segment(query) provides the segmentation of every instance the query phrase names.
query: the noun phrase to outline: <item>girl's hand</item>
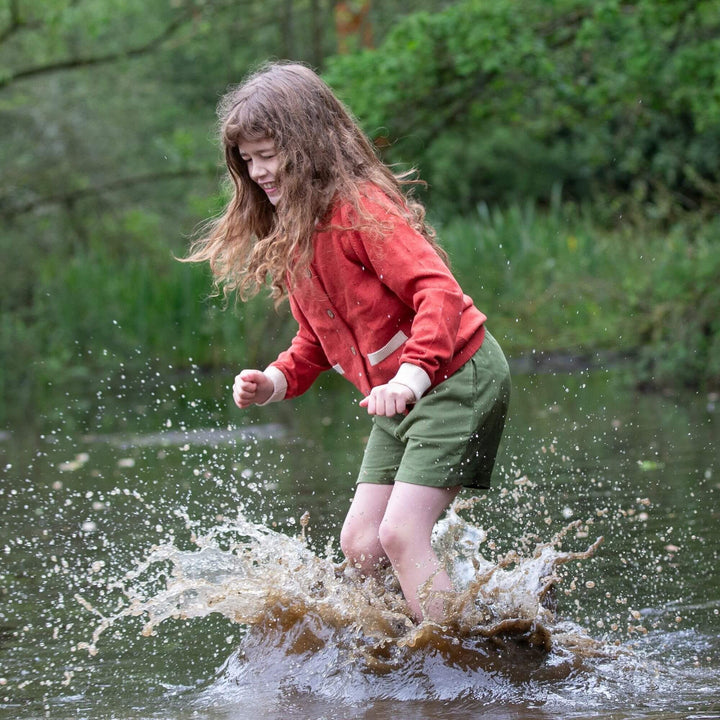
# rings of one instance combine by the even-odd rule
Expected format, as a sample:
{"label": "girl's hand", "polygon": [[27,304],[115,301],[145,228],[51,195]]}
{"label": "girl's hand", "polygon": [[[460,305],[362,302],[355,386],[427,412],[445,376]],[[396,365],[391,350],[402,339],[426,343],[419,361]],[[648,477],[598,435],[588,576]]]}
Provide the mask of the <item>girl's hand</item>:
{"label": "girl's hand", "polygon": [[262,371],[249,369],[245,369],[235,377],[233,388],[233,399],[236,405],[242,409],[246,408],[253,404],[261,404],[265,402],[270,398],[274,391],[274,386],[272,380],[266,375]]}
{"label": "girl's hand", "polygon": [[416,399],[413,391],[407,385],[392,381],[386,384],[374,387],[368,396],[359,402],[361,407],[365,407],[370,415],[377,415],[391,417],[397,414],[405,414],[408,405],[414,403]]}

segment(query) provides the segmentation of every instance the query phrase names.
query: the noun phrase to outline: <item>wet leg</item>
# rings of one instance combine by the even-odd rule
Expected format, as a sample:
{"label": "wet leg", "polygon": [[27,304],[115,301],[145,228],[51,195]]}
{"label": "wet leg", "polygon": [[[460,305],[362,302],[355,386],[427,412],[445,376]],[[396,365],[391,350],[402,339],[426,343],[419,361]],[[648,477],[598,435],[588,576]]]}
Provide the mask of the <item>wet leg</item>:
{"label": "wet leg", "polygon": [[378,565],[388,558],[379,540],[379,530],[393,486],[368,483],[359,483],[342,529],[340,539],[341,549],[351,565],[367,576],[376,576]]}
{"label": "wet leg", "polygon": [[395,482],[379,530],[380,542],[397,575],[406,600],[418,622],[424,617],[439,622],[444,621],[444,604],[442,598],[430,596],[425,605],[425,614],[420,603],[419,592],[431,577],[430,592],[449,592],[454,589],[447,573],[442,567],[431,545],[431,534],[435,523],[458,494],[460,487],[438,488]]}

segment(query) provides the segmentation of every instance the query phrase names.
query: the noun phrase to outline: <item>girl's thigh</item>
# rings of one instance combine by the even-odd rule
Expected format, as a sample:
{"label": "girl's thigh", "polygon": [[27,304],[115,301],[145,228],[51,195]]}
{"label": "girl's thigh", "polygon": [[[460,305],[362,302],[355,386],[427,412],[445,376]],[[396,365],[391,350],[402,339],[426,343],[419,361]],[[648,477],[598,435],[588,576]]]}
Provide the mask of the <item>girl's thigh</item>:
{"label": "girl's thigh", "polygon": [[385,514],[386,508],[394,486],[382,484],[360,482],[356,486],[355,494],[345,521],[346,530],[353,526],[357,525],[367,528],[378,528]]}
{"label": "girl's thigh", "polygon": [[435,487],[403,482],[396,482],[393,486],[384,515],[383,522],[390,524],[399,529],[406,528],[419,538],[429,537],[435,523],[452,502],[461,490],[461,486],[449,487]]}

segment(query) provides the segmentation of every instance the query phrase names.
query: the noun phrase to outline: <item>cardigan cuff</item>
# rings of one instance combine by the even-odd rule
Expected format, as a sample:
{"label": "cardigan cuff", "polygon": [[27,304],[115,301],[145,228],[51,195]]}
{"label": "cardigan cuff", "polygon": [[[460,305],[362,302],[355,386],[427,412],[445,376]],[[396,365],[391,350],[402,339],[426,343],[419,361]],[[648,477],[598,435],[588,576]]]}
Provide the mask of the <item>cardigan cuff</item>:
{"label": "cardigan cuff", "polygon": [[284,374],[277,367],[270,365],[262,372],[272,381],[274,389],[273,393],[268,400],[263,403],[258,403],[259,406],[264,406],[271,403],[280,401],[284,399],[287,391],[287,381]]}
{"label": "cardigan cuff", "polygon": [[397,374],[388,382],[396,382],[404,385],[410,388],[415,395],[415,401],[419,400],[422,396],[430,387],[432,383],[430,376],[420,367],[407,362],[401,364]]}

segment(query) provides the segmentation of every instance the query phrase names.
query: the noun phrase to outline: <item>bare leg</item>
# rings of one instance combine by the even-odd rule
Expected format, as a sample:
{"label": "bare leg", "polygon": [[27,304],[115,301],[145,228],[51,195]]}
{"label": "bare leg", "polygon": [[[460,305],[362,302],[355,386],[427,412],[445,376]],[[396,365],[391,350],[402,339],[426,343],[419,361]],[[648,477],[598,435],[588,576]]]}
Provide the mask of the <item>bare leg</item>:
{"label": "bare leg", "polygon": [[360,570],[364,575],[375,576],[378,565],[387,557],[379,538],[379,528],[384,516],[388,501],[394,486],[369,483],[358,483],[355,495],[341,531],[340,542],[344,554],[352,566]]}
{"label": "bare leg", "polygon": [[[384,552],[388,556],[397,575],[406,600],[417,621],[424,618],[418,595],[421,588],[432,576],[431,591],[453,591],[452,583],[447,573],[441,566],[430,542],[433,528],[437,520],[458,494],[460,487],[438,488],[395,482],[379,530],[379,539]],[[444,620],[443,599],[431,597],[426,605],[426,618],[440,622]]]}

